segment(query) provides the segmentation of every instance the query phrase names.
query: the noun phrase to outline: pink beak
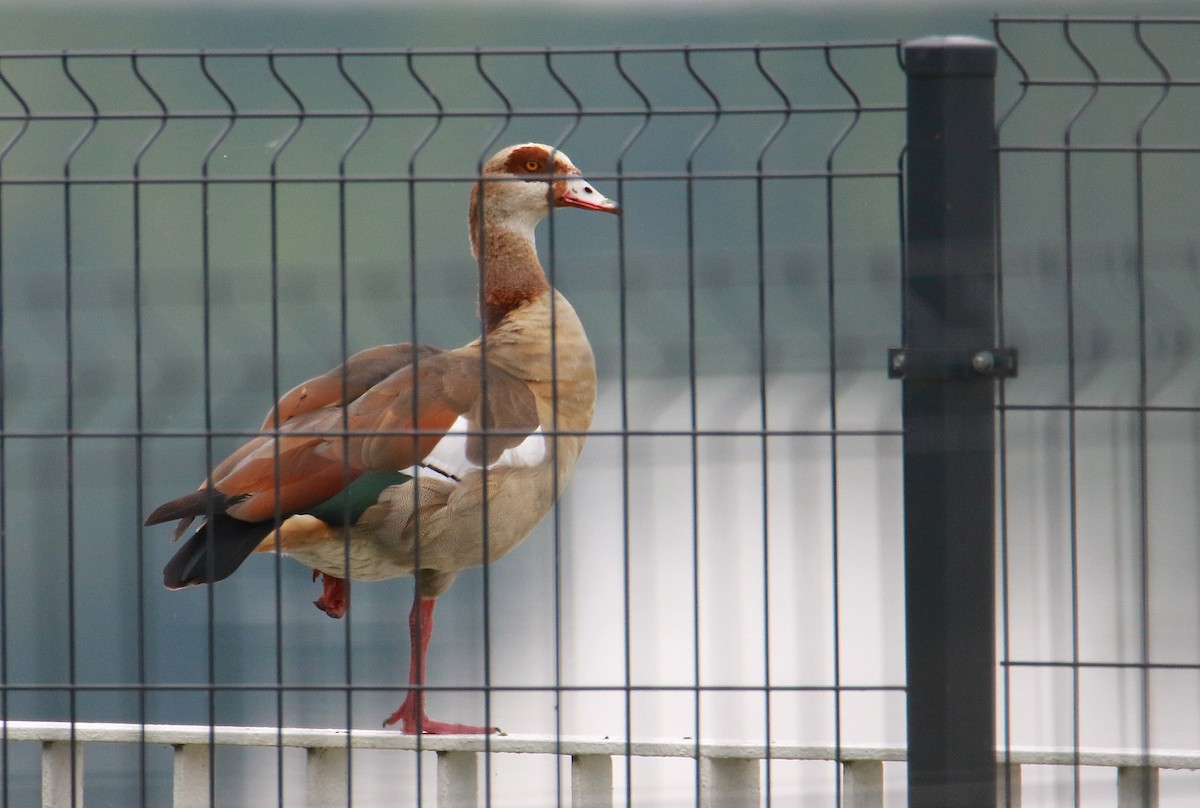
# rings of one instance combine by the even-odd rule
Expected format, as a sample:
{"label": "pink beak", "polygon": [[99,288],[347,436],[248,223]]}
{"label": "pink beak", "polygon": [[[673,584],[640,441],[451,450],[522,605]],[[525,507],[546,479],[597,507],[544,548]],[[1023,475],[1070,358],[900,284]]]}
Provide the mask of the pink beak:
{"label": "pink beak", "polygon": [[565,182],[565,190],[555,201],[558,206],[569,206],[589,210],[619,214],[621,210],[617,203],[605,197],[594,189],[591,185],[581,178],[573,178]]}

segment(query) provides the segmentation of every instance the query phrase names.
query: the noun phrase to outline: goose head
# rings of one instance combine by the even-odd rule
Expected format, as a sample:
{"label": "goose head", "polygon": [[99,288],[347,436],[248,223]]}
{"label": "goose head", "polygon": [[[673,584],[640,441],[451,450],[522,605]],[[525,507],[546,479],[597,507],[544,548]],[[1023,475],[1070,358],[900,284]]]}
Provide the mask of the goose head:
{"label": "goose head", "polygon": [[480,224],[485,228],[500,227],[521,232],[531,239],[534,226],[549,213],[551,207],[573,207],[587,210],[614,213],[621,212],[618,204],[604,196],[582,177],[581,173],[566,154],[545,144],[525,143],[510,146],[496,153],[483,165],[481,181],[474,185],[471,192],[470,221],[472,246],[477,248]]}

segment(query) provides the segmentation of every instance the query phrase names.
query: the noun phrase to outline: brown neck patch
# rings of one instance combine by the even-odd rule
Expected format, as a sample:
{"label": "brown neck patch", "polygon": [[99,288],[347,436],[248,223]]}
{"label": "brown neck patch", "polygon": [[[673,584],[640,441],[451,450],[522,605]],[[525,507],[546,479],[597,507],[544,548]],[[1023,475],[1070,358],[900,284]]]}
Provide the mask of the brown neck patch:
{"label": "brown neck patch", "polygon": [[486,331],[489,333],[495,330],[505,319],[509,314],[530,302],[550,287],[545,282],[543,288],[536,291],[528,288],[520,289],[510,287],[485,290],[483,319]]}
{"label": "brown neck patch", "polygon": [[533,243],[519,234],[501,229],[486,229],[480,258],[481,280],[483,292],[483,317],[487,331],[494,330],[507,315],[550,289],[539,261]]}
{"label": "brown neck patch", "polygon": [[[494,330],[510,313],[536,298],[550,288],[537,255],[531,232],[514,227],[481,199],[493,186],[481,190],[481,183],[476,183],[471,192],[469,211],[469,228],[472,250],[478,261],[482,294],[480,314],[488,331]],[[579,173],[564,155],[553,153],[545,146],[531,144],[514,148],[501,161],[495,160],[484,168],[487,173],[527,179],[553,174],[562,175]]]}
{"label": "brown neck patch", "polygon": [[471,207],[470,228],[473,252],[478,262],[482,292],[481,313],[487,331],[494,330],[509,313],[537,297],[550,288],[537,255],[535,245],[529,234],[506,226],[504,220],[485,215],[481,222],[478,209],[474,203]]}

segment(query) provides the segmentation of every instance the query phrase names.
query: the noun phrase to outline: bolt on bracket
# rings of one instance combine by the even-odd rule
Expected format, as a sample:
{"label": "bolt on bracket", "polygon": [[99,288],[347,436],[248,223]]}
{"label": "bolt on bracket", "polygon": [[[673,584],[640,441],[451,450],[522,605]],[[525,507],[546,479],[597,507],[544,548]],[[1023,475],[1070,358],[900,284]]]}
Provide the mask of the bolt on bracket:
{"label": "bolt on bracket", "polygon": [[1015,378],[1018,371],[1018,349],[1005,347],[980,349],[966,356],[958,353],[952,354],[945,352],[915,352],[903,347],[894,347],[888,349],[888,377],[894,379],[921,380],[966,380],[983,377],[998,379]]}

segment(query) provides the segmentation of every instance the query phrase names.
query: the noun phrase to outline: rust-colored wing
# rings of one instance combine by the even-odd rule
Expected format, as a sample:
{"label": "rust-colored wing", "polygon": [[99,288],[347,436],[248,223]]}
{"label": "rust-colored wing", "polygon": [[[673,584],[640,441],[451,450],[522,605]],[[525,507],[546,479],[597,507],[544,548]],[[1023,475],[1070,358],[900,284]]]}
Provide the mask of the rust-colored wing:
{"label": "rust-colored wing", "polygon": [[398,370],[442,351],[427,345],[402,343],[370,348],[350,356],[346,362],[321,375],[296,386],[281,397],[277,405],[267,415],[260,429],[265,432],[276,428],[276,412],[281,425],[296,416],[328,406],[353,401]]}
{"label": "rust-colored wing", "polygon": [[418,464],[444,435],[437,434],[416,453],[412,451],[414,436],[404,433],[411,428],[414,410],[418,415],[417,429],[425,430],[427,421],[445,425],[439,429],[442,434],[462,415],[467,421],[467,460],[479,467],[495,462],[504,450],[519,444],[539,426],[535,397],[526,383],[493,364],[486,363],[486,377],[478,353],[449,352],[421,363],[414,383],[412,372],[395,374],[369,391],[348,408],[356,429],[371,433],[362,440],[359,459],[366,467],[377,469],[396,469]]}
{"label": "rust-colored wing", "polygon": [[[276,412],[280,427],[291,419],[316,410],[352,401],[396,371],[424,358],[440,353],[440,349],[421,344],[400,343],[378,346],[360,351],[326,373],[301,383],[282,396],[276,406],[269,411],[260,428],[264,433],[276,429]],[[178,540],[195,518],[209,512],[223,512],[238,500],[206,495],[207,479],[196,492],[169,502],[155,510],[146,521],[147,525],[180,519],[173,536]],[[267,437],[253,439],[237,449],[214,468],[210,477],[214,480],[222,480],[250,455],[261,450]]]}
{"label": "rust-colored wing", "polygon": [[[538,427],[536,402],[526,383],[489,363],[485,379],[478,353],[419,351],[415,367],[411,361],[414,351],[408,347],[409,363],[372,384],[367,384],[392,357],[355,355],[347,365],[362,357],[352,386],[348,377],[343,389],[362,393],[344,407],[340,399],[343,386],[336,370],[294,389],[279,402],[279,413],[289,415],[277,430],[249,441],[214,468],[212,481],[225,513],[239,520],[255,522],[296,513],[325,501],[367,470],[390,471],[418,465],[461,415],[469,419],[468,457],[479,464],[492,461],[505,449],[518,444]],[[193,494],[163,506],[151,514],[150,523],[203,514],[213,500]],[[478,432],[484,428],[500,433],[483,438]],[[314,407],[314,403],[332,398],[334,402]]]}

